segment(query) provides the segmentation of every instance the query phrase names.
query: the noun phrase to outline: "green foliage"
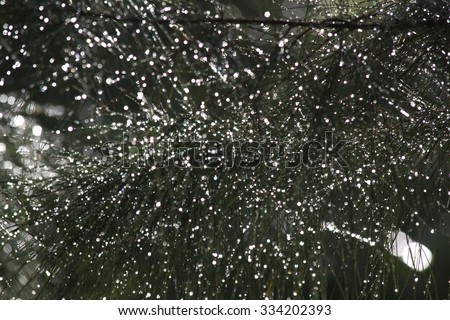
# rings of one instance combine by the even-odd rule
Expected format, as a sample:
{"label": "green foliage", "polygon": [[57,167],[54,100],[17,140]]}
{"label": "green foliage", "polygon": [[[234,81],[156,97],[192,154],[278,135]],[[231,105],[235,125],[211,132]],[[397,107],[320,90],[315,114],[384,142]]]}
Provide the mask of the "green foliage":
{"label": "green foliage", "polygon": [[[3,37],[0,41],[0,170],[0,207],[4,208],[0,221],[0,284],[1,298],[153,299],[447,298],[449,272],[448,168],[449,34],[449,4],[443,1],[315,1],[265,1],[24,1],[0,1]],[[431,249],[435,258],[431,267],[422,272],[409,267],[389,252],[391,231],[402,230]],[[248,142],[281,151],[276,157],[251,168],[237,165],[249,160],[246,152],[225,152],[218,158],[200,147],[210,141],[221,147]],[[328,146],[331,138],[348,142],[339,155],[317,149],[312,162],[303,152],[297,167],[283,166],[311,140]],[[327,229],[326,223],[333,223],[340,231]],[[197,156],[205,161],[199,166]]]}

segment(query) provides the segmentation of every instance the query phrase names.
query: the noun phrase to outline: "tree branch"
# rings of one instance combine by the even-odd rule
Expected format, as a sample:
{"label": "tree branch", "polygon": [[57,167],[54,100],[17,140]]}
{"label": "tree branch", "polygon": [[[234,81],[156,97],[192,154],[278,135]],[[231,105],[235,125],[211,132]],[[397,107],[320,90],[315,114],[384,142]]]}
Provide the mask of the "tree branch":
{"label": "tree branch", "polygon": [[283,19],[259,19],[237,18],[230,19],[228,18],[212,18],[208,17],[194,18],[171,18],[167,17],[159,18],[142,18],[134,16],[127,17],[115,16],[111,14],[107,14],[82,11],[78,11],[79,16],[85,17],[107,19],[113,20],[118,22],[144,23],[164,25],[169,24],[179,24],[183,25],[209,23],[209,24],[242,25],[265,25],[280,26],[299,27],[319,29],[352,30],[388,30],[395,31],[408,30],[422,28],[432,28],[447,25],[448,23],[446,19],[421,21],[405,20],[400,20],[382,21],[367,23],[359,23],[353,20],[348,21],[332,19],[319,21],[287,20]]}

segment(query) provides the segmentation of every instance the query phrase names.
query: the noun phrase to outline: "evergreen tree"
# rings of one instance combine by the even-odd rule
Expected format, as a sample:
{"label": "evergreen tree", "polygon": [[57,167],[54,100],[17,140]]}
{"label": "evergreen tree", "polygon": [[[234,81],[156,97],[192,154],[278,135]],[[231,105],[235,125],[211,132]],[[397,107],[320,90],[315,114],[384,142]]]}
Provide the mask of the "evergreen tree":
{"label": "evergreen tree", "polygon": [[0,0],[2,35],[0,39],[0,155],[1,159],[0,196],[0,292],[2,298],[150,299],[425,298],[447,298],[450,277],[449,158],[449,92],[450,4],[446,1],[289,0],[257,1],[206,0],[190,1]]}

